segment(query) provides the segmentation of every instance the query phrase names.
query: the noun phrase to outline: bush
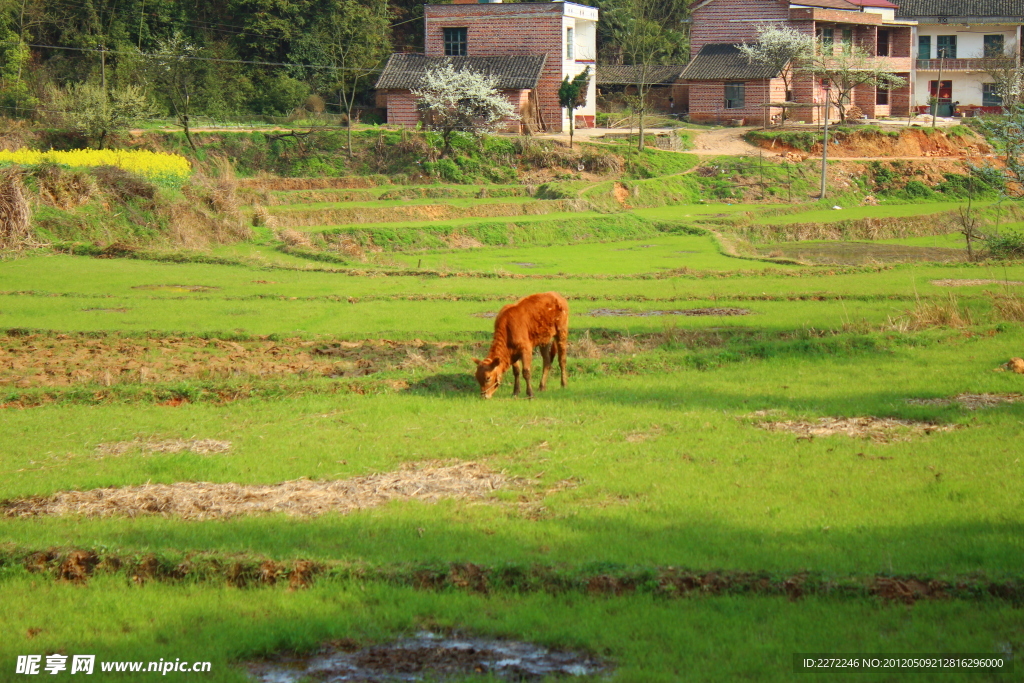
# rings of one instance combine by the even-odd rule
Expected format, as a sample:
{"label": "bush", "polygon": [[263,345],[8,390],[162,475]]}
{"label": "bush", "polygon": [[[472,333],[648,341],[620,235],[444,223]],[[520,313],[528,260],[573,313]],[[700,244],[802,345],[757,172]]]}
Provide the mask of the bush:
{"label": "bush", "polygon": [[989,253],[992,257],[1010,259],[1024,258],[1024,233],[1018,232],[1008,232],[989,236],[986,240],[986,246]]}
{"label": "bush", "polygon": [[906,183],[903,189],[899,194],[908,199],[934,199],[936,194],[931,188],[921,181],[917,180],[911,180]]}

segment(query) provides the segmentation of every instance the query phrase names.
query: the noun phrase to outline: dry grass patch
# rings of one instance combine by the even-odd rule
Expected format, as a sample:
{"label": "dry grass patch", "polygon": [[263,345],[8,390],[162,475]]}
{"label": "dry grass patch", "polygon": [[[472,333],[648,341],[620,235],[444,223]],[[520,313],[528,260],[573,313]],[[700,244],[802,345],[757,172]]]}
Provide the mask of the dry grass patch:
{"label": "dry grass patch", "polygon": [[956,396],[925,399],[907,399],[907,403],[914,405],[923,405],[946,406],[956,403],[968,410],[973,410],[992,407],[1004,404],[1020,402],[1024,398],[1024,394],[1016,393],[993,394],[989,393],[976,394],[968,393],[962,393]]}
{"label": "dry grass patch", "polygon": [[312,517],[330,513],[344,514],[383,505],[395,500],[415,500],[431,503],[450,498],[480,500],[513,483],[514,479],[474,462],[449,465],[422,463],[403,466],[398,471],[331,481],[294,480],[270,485],[245,485],[234,483],[188,482],[60,492],[50,497],[36,497],[6,501],[0,507],[6,517],[25,517],[79,515],[89,517],[123,517],[152,516],[175,517],[187,520],[201,520],[274,513],[281,513],[298,517]]}
{"label": "dry grass patch", "polygon": [[1000,285],[1015,286],[1024,285],[1024,282],[1008,280],[982,279],[940,279],[930,281],[930,283],[937,286],[952,287],[968,286],[991,285]]}
{"label": "dry grass patch", "polygon": [[971,310],[965,306],[961,305],[956,296],[951,293],[946,300],[934,301],[918,300],[914,309],[907,310],[904,315],[889,319],[889,327],[902,332],[917,331],[933,327],[965,328],[975,325],[976,321]]}
{"label": "dry grass patch", "polygon": [[775,432],[783,431],[796,434],[798,438],[807,439],[830,436],[837,434],[883,442],[906,440],[913,436],[927,435],[936,432],[954,431],[962,425],[941,425],[928,422],[864,416],[851,418],[822,417],[815,420],[796,420],[764,421],[757,424],[759,428]]}
{"label": "dry grass patch", "polygon": [[205,455],[219,453],[224,453],[230,450],[232,443],[228,441],[209,439],[188,439],[148,440],[136,439],[131,441],[103,443],[97,445],[96,451],[103,456],[118,456],[132,452],[169,453],[178,453],[184,451]]}

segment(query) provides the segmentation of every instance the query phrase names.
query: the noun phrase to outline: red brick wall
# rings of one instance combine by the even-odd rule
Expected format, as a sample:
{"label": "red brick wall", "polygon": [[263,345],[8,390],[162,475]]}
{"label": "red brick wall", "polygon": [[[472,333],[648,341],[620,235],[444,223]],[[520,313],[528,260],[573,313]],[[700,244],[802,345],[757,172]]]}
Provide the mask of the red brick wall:
{"label": "red brick wall", "polygon": [[[770,102],[782,102],[785,98],[785,83],[780,78],[767,81],[748,81],[745,85],[745,108],[725,109],[725,81],[695,81],[690,83],[689,91],[690,119],[697,121],[717,121],[744,118],[749,125],[761,125],[765,120],[765,109],[762,104]],[[779,114],[781,109],[773,109],[769,116]]]}
{"label": "red brick wall", "polygon": [[756,36],[758,26],[776,20],[787,20],[789,16],[789,2],[774,0],[715,0],[693,11],[690,38],[691,58],[696,55],[705,44],[724,43],[736,43],[753,40]]}
{"label": "red brick wall", "polygon": [[[414,129],[420,120],[420,115],[416,105],[418,99],[408,90],[387,90],[386,97],[387,123]],[[516,109],[517,113],[521,113],[527,102],[529,97],[530,90],[506,90],[501,93],[511,102]],[[521,133],[521,120],[510,121],[502,130],[506,132]]]}
{"label": "red brick wall", "polygon": [[563,48],[562,3],[518,3],[512,4],[460,5],[425,5],[425,53],[429,56],[444,56],[443,29],[447,27],[467,27],[467,53],[471,56],[534,55],[547,54],[547,59],[537,87],[541,111],[550,131],[561,130],[562,111],[558,102],[557,92],[562,80]]}

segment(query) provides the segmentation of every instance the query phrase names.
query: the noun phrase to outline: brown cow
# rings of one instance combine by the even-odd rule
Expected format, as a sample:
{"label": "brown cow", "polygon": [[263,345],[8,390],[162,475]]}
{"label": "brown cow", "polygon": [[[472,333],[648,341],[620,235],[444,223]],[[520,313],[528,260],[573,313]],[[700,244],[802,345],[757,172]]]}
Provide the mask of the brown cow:
{"label": "brown cow", "polygon": [[531,364],[534,347],[539,348],[543,361],[543,370],[539,389],[544,391],[556,348],[558,354],[561,372],[561,387],[567,386],[566,356],[568,332],[568,304],[562,296],[554,292],[546,292],[528,296],[502,308],[495,319],[494,337],[487,357],[483,360],[473,359],[477,363],[476,378],[481,387],[481,396],[486,399],[492,396],[500,384],[502,376],[511,365],[515,379],[513,397],[518,396],[520,388],[520,364],[526,384],[526,391],[529,398],[533,397],[531,382]]}

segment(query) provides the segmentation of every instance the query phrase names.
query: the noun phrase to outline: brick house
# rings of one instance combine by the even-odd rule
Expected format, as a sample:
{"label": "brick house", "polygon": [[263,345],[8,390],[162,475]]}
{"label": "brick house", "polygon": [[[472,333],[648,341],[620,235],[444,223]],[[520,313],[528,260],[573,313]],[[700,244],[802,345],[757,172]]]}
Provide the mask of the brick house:
{"label": "brick house", "polygon": [[[499,87],[516,107],[522,118],[521,123],[512,125],[528,132],[535,130],[557,132],[568,128],[568,118],[558,101],[558,89],[565,77],[572,78],[589,66],[594,72],[598,12],[596,8],[569,2],[502,3],[496,2],[477,3],[473,0],[456,0],[454,4],[425,4],[425,51],[423,55],[392,55],[377,83],[379,101],[387,110],[387,123],[415,127],[421,119],[410,91],[419,86],[415,71],[421,74],[432,64],[449,61],[462,68],[487,72],[499,77]],[[595,81],[591,78],[586,105],[576,110],[576,125],[593,125],[596,112]],[[537,66],[535,75],[529,69]]]}
{"label": "brick house", "polygon": [[929,97],[938,97],[938,115],[950,115],[953,102],[959,102],[961,110],[968,114],[978,111],[999,111],[1001,102],[992,73],[1007,62],[1019,64],[1021,59],[1022,29],[1024,22],[1024,0],[899,0],[898,17],[918,22],[916,49],[916,91],[915,104],[922,110],[927,110]]}
{"label": "brick house", "polygon": [[828,43],[837,51],[845,44],[854,44],[866,50],[873,58],[886,61],[893,70],[908,81],[907,86],[891,92],[871,86],[860,86],[852,92],[851,101],[869,118],[909,114],[913,98],[913,68],[912,49],[915,21],[895,17],[896,5],[888,0],[801,0],[792,4],[786,0],[697,0],[691,10],[691,61],[681,77],[690,84],[690,116],[697,121],[743,119],[750,124],[769,121],[786,107],[790,109],[790,118],[816,123],[822,118],[825,92],[817,78],[794,72],[791,91],[787,93],[780,73],[770,74],[747,62],[735,47],[738,43],[755,41],[759,26],[783,24]]}
{"label": "brick house", "polygon": [[603,103],[608,106],[624,104],[622,95],[636,95],[637,83],[642,81],[650,88],[645,99],[652,111],[670,114],[682,113],[688,111],[688,85],[680,79],[685,66],[669,66],[653,65],[646,68],[636,65],[598,65],[596,69],[596,84],[598,91],[599,105]]}

